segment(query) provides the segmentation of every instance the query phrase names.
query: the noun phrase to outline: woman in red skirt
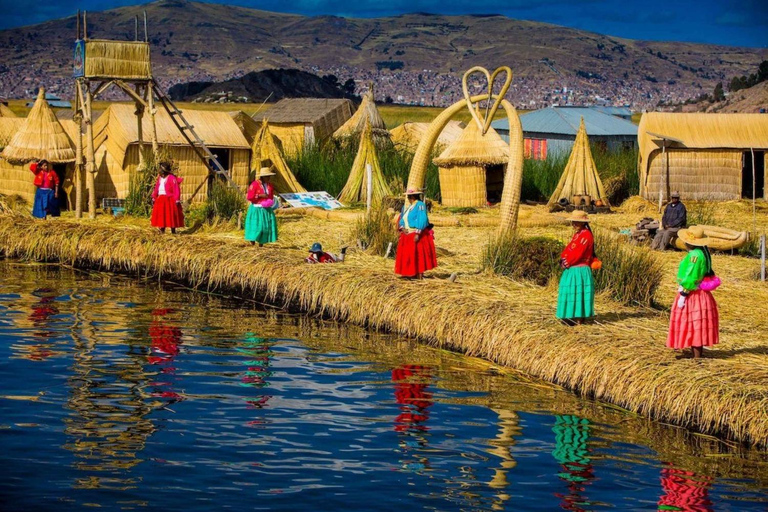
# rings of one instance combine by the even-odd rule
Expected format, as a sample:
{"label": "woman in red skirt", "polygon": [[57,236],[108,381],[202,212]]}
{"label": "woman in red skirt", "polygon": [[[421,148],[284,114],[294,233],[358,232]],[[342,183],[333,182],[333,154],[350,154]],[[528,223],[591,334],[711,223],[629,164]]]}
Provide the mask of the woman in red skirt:
{"label": "woman in red skirt", "polygon": [[176,228],[183,227],[184,223],[183,211],[180,202],[180,187],[183,180],[172,173],[172,167],[170,163],[166,162],[160,162],[160,173],[156,182],[152,196],[154,201],[151,218],[151,225],[159,229],[160,233],[164,233],[166,228],[170,228],[172,233],[176,234]]}
{"label": "woman in red skirt", "polygon": [[422,279],[425,271],[431,270],[437,266],[437,261],[432,227],[428,220],[426,204],[421,200],[422,190],[409,189],[406,193],[406,201],[401,212],[399,223],[400,232],[395,261],[395,273],[405,277]]}
{"label": "woman in red skirt", "polygon": [[704,347],[717,344],[719,340],[719,316],[716,301],[710,292],[719,286],[720,281],[712,269],[711,255],[707,247],[709,240],[704,234],[703,229],[696,226],[679,232],[678,236],[690,250],[680,265],[677,278],[679,285],[678,293],[672,307],[670,326],[667,344],[669,348],[681,350],[692,347],[693,358],[701,358]]}

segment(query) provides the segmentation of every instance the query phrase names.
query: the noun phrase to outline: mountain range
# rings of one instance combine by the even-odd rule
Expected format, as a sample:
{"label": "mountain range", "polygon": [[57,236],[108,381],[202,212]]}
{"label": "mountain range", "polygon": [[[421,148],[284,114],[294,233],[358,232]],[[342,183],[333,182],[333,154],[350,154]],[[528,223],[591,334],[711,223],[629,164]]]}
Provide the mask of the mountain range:
{"label": "mountain range", "polygon": [[[295,68],[321,75],[334,74],[341,82],[351,78],[360,83],[374,82],[379,97],[390,96],[395,102],[445,104],[460,98],[460,73],[476,64],[491,68],[508,64],[516,75],[511,95],[519,105],[604,101],[644,107],[663,101],[683,100],[711,90],[718,81],[727,82],[732,76],[752,73],[762,60],[768,59],[768,49],[632,40],[543,23],[517,20],[498,15],[450,16],[418,13],[382,18],[359,19],[330,16],[307,17],[232,6],[175,0],[162,0],[148,4],[88,13],[88,37],[111,39],[134,39],[134,17],[146,10],[155,76],[164,86],[193,81],[221,81],[264,69]],[[72,96],[71,64],[76,21],[73,17],[0,31],[0,96],[25,96],[37,85],[47,85],[52,92]]]}

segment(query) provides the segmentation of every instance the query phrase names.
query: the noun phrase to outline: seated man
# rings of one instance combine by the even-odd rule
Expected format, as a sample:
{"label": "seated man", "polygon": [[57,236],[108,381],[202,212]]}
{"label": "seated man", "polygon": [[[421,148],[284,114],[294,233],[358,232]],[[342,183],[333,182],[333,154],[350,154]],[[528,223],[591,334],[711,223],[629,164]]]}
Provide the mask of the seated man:
{"label": "seated man", "polygon": [[305,260],[306,263],[314,264],[315,263],[329,263],[344,262],[347,247],[342,248],[340,255],[335,255],[330,253],[324,252],[320,243],[315,242],[311,247],[309,251],[309,255]]}
{"label": "seated man", "polygon": [[660,229],[657,232],[650,247],[655,250],[664,250],[668,247],[673,238],[676,237],[679,230],[687,226],[687,212],[685,206],[680,200],[680,195],[678,191],[671,194],[671,200],[666,207],[663,215]]}

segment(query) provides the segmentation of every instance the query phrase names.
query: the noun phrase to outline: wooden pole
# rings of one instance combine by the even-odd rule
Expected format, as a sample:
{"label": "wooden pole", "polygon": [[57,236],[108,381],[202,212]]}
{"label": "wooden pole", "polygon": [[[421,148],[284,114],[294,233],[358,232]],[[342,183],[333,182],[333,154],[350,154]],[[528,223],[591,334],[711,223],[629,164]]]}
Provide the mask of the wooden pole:
{"label": "wooden pole", "polygon": [[756,179],[755,158],[754,149],[750,148],[752,163],[752,198],[753,220],[753,232],[757,232],[756,217]]}
{"label": "wooden pole", "polygon": [[668,163],[666,159],[666,151],[665,153],[666,146],[666,142],[667,141],[663,140],[662,151],[662,158],[664,162],[665,168],[660,177],[659,191],[658,208],[660,214],[662,211],[662,204],[663,186],[665,177],[668,172]]}
{"label": "wooden pole", "polygon": [[371,210],[372,200],[372,164],[366,164],[366,177],[367,191],[366,195],[367,213],[370,217]]}
{"label": "wooden pole", "polygon": [[760,238],[761,262],[761,281],[765,283],[766,277],[766,236],[764,233]]}
{"label": "wooden pole", "polygon": [[147,15],[146,11],[143,11],[144,31],[144,41],[147,42],[148,42],[148,38],[147,19]]}
{"label": "wooden pole", "polygon": [[87,40],[87,11],[83,11],[83,40]]}
{"label": "wooden pole", "polygon": [[138,34],[139,28],[139,19],[137,14],[135,17],[135,41],[139,41],[139,32]]}
{"label": "wooden pole", "polygon": [[156,160],[157,159],[158,153],[158,144],[155,118],[156,110],[154,103],[154,97],[152,83],[147,83],[146,90],[146,101],[149,112],[150,124],[149,126],[150,130],[150,138],[152,145],[153,154]]}
{"label": "wooden pole", "polygon": [[76,29],[77,31],[76,40],[79,40],[81,37],[81,12],[78,8],[77,14]]}
{"label": "wooden pole", "polygon": [[[139,166],[142,170],[145,164],[143,136],[143,125],[144,105],[137,101],[135,101],[135,106],[136,108],[135,113],[137,121],[137,139],[139,154]],[[137,96],[142,94],[140,87],[137,83],[136,90]]]}
{"label": "wooden pole", "polygon": [[82,93],[80,80],[76,80],[76,99],[75,97],[76,111],[73,119],[77,124],[78,130],[75,142],[76,144],[76,151],[75,174],[76,200],[75,214],[77,219],[82,218],[83,195],[83,143],[82,139],[83,125],[83,115],[82,111],[83,105],[81,101]]}
{"label": "wooden pole", "polygon": [[95,219],[96,215],[96,203],[95,180],[96,169],[93,127],[92,118],[92,94],[90,86],[90,81],[84,81],[85,89],[85,111],[86,133],[86,185],[88,189],[88,210],[89,218]]}

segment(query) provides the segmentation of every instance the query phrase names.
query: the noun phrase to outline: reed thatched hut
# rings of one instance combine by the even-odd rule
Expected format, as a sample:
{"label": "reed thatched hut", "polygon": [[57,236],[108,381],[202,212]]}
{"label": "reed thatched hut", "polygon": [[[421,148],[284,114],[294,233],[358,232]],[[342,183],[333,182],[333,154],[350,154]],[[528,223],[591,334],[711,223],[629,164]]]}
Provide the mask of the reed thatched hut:
{"label": "reed thatched hut", "polygon": [[593,159],[584,120],[582,118],[569,159],[557,186],[548,203],[549,208],[553,206],[562,199],[567,199],[571,204],[579,205],[583,202],[588,206],[593,201],[599,206],[610,206],[609,201]]}
{"label": "reed thatched hut", "polygon": [[501,201],[505,170],[510,154],[508,145],[492,127],[483,135],[476,122],[470,122],[457,139],[433,161],[438,166],[441,195],[441,201],[444,206],[461,207],[478,207]]}
{"label": "reed thatched hut", "polygon": [[249,145],[252,145],[256,136],[261,131],[261,125],[255,121],[252,117],[242,111],[230,111],[228,113],[235,123],[240,129]]}
{"label": "reed thatched hut", "polygon": [[371,130],[374,142],[378,145],[390,142],[390,135],[382,118],[376,106],[374,97],[373,86],[371,86],[367,92],[363,95],[362,101],[355,113],[339,128],[334,132],[334,137],[339,138],[358,136],[362,134],[367,120],[367,122]]}
{"label": "reed thatched hut", "polygon": [[352,104],[350,100],[344,99],[288,98],[280,101],[268,109],[255,115],[254,120],[261,123],[265,118],[269,121],[272,133],[276,137],[281,141],[284,151],[290,154],[294,154],[306,147],[330,138],[352,115]]}
{"label": "reed thatched hut", "polygon": [[364,119],[364,126],[359,148],[348,179],[339,196],[340,202],[367,202],[367,167],[371,166],[372,190],[372,205],[381,204],[382,199],[392,193],[384,178],[377,154],[371,126]]}
{"label": "reed thatched hut", "polygon": [[0,101],[0,118],[13,118],[17,117],[15,113],[10,109],[5,101],[1,100]]}
{"label": "reed thatched hut", "polygon": [[755,197],[768,199],[766,187],[766,155],[768,151],[768,116],[761,114],[652,113],[647,113],[642,116],[638,129],[639,154],[638,165],[641,195],[650,200],[667,199],[672,191],[679,191],[684,200],[730,200],[753,197],[753,161],[754,167]]}
{"label": "reed thatched hut", "polygon": [[264,165],[270,165],[275,173],[272,182],[277,193],[291,193],[306,192],[306,189],[300,184],[284,159],[279,143],[271,133],[268,123],[265,119],[254,138],[252,146],[251,173],[249,180],[255,179],[256,174]]}
{"label": "reed thatched hut", "polygon": [[[32,160],[44,159],[50,162],[63,184],[73,180],[75,152],[71,138],[46,101],[44,91],[41,87],[36,101],[27,118],[8,118],[3,120],[5,125],[3,137],[9,137],[0,155],[0,194],[17,194],[30,203],[34,201],[35,189],[32,176],[28,169],[28,165]],[[68,197],[61,204],[66,207]]]}
{"label": "reed thatched hut", "polygon": [[[396,148],[405,151],[414,152],[427,131],[430,123],[414,122],[406,122],[390,130],[391,139]],[[435,147],[439,150],[444,149],[459,138],[466,125],[458,121],[449,121],[439,136]]]}
{"label": "reed thatched hut", "polygon": [[[134,106],[113,103],[94,124],[94,135],[98,173],[96,177],[96,198],[125,198],[128,193],[130,178],[137,170],[139,163],[139,135]],[[251,149],[239,127],[228,113],[187,109],[184,113],[185,117],[208,147],[217,157],[224,169],[228,170],[233,181],[240,187],[247,187],[250,164]],[[184,178],[182,186],[182,199],[188,200],[193,192],[209,176],[209,170],[182,135],[167,113],[161,109],[155,116],[157,139],[163,150],[178,166],[180,176]],[[203,201],[207,195],[207,182],[195,196],[194,201]],[[144,134],[149,134],[149,116],[144,116],[142,128]],[[150,145],[144,140],[145,149],[150,151]]]}

